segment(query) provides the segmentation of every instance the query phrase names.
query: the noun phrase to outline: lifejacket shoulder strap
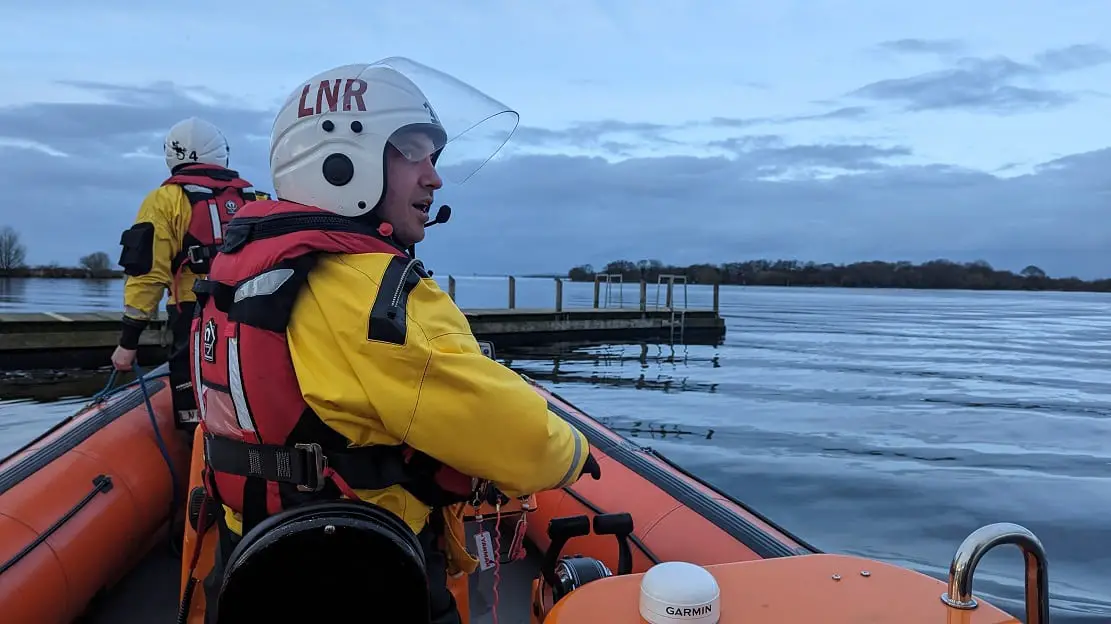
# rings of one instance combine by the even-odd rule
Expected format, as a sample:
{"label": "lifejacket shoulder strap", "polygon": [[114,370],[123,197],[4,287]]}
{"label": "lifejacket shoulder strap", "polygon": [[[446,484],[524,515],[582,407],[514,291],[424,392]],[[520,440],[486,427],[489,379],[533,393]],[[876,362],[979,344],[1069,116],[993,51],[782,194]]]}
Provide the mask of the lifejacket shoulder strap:
{"label": "lifejacket shoulder strap", "polygon": [[[192,288],[199,302],[198,308],[202,308],[210,297],[215,298],[216,308],[227,314],[230,320],[273,332],[285,332],[296,297],[322,251],[310,253],[280,261],[264,272],[232,285],[208,279],[198,279]],[[312,230],[358,234],[372,237],[395,249],[400,249],[372,228],[348,218],[326,213],[312,212],[291,212],[258,217],[240,216],[229,222],[219,253],[234,254],[251,242]]]}
{"label": "lifejacket shoulder strap", "polygon": [[[162,185],[191,183],[202,184],[207,180],[226,183],[241,180],[239,173],[235,170],[218,167],[191,166],[175,173],[165,180]],[[216,187],[226,187],[230,184],[215,184]],[[240,183],[246,185],[245,180]]]}
{"label": "lifejacket shoulder strap", "polygon": [[268,331],[282,333],[287,329],[296,298],[308,275],[318,258],[318,253],[310,253],[279,262],[267,271],[233,285],[226,284],[208,279],[199,279],[194,283],[193,292],[197,295],[198,309],[203,308],[211,296],[217,309],[226,314],[231,322],[240,323]]}
{"label": "lifejacket shoulder strap", "polygon": [[245,202],[257,200],[258,196],[250,183],[240,177],[237,171],[228,169],[207,167],[188,169],[175,174],[163,181],[162,186],[171,185],[179,185],[185,193],[190,204],[194,205],[200,201],[204,201],[229,188],[235,189]]}
{"label": "lifejacket shoulder strap", "polygon": [[207,185],[194,181],[180,183],[180,185],[188,203],[195,207],[199,204],[203,204],[212,200],[229,188],[233,189],[244,204],[250,202],[258,200],[260,192],[255,191],[250,185],[230,187],[219,185]]}
{"label": "lifejacket shoulder strap", "polygon": [[[229,189],[237,194],[243,204],[258,200],[259,195],[248,182],[240,178],[238,171],[216,167],[193,167],[178,172],[165,180],[161,186],[176,185],[182,189],[188,203],[195,211],[200,207],[209,206],[216,198],[224,195]],[[186,242],[171,262],[171,271],[175,273],[185,263],[201,268],[201,273],[206,273],[209,261],[218,253],[218,245],[192,245],[187,242],[191,237],[186,234]],[[217,218],[210,214],[211,219]]]}
{"label": "lifejacket shoulder strap", "polygon": [[177,185],[182,188],[190,205],[209,200],[229,188],[234,189],[245,203],[259,199],[259,194],[255,191],[250,183],[242,179],[237,171],[229,169],[215,167],[196,167],[180,171],[163,181],[162,186],[171,185]]}

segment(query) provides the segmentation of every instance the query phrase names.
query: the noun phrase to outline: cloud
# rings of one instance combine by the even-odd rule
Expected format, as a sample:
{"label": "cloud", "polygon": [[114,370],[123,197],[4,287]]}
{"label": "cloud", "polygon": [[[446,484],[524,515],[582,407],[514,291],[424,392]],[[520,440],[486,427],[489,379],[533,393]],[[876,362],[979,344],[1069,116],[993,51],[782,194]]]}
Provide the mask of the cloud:
{"label": "cloud", "polygon": [[[1045,80],[1059,74],[1095,67],[1111,61],[1111,51],[1093,44],[1079,44],[1062,48],[1048,50],[1039,54],[1029,63],[1018,62],[1004,56],[984,57],[965,57],[955,61],[955,66],[909,77],[876,81],[852,91],[848,96],[899,104],[904,111],[916,112],[930,110],[966,110],[999,114],[1009,114],[1058,108],[1075,102],[1079,94],[1043,86]],[[940,49],[940,43],[909,39],[883,44],[895,49],[921,51]]]}
{"label": "cloud", "polygon": [[145,86],[116,85],[89,81],[61,81],[60,84],[77,88],[102,100],[94,103],[30,103],[0,109],[0,136],[45,142],[64,149],[84,150],[111,149],[113,145],[102,145],[102,140],[146,143],[150,136],[163,137],[168,127],[185,115],[194,114],[208,118],[219,125],[235,129],[247,135],[268,134],[272,114],[267,111],[251,110],[241,106],[227,106],[228,98],[203,87],[180,86],[169,82],[159,82]]}
{"label": "cloud", "polygon": [[861,120],[869,117],[871,109],[861,106],[844,106],[822,113],[802,115],[790,115],[744,118],[736,118],[718,117],[711,119],[709,123],[715,126],[739,128],[763,125],[784,125],[810,121],[837,120]]}
{"label": "cloud", "polygon": [[[844,262],[870,258],[920,261],[936,257],[966,260],[983,259],[1015,270],[1033,262],[1052,274],[1099,275],[1111,264],[1111,231],[1091,225],[1102,222],[1111,198],[1111,148],[1045,162],[1026,175],[1009,178],[943,164],[912,164],[913,148],[897,143],[792,140],[787,134],[755,133],[739,118],[720,118],[686,123],[683,129],[711,128],[711,138],[683,140],[697,155],[623,158],[520,153],[493,159],[463,187],[442,190],[438,199],[455,207],[451,224],[432,230],[420,253],[434,269],[447,273],[560,271],[580,263],[649,258],[678,263],[721,262],[761,256]],[[232,145],[233,165],[260,188],[268,188],[267,138],[274,111],[231,103],[219,94],[163,83],[140,87],[85,83],[100,101],[82,104],[32,104],[0,109],[0,181],[7,191],[4,221],[23,233],[31,262],[74,263],[81,255],[101,249],[116,257],[119,232],[130,225],[142,197],[167,175],[159,151],[165,130],[179,119],[196,114],[222,126]],[[673,127],[649,123],[585,122],[565,130],[524,129],[514,142],[555,146],[561,141],[595,142],[610,132],[674,142]],[[868,111],[845,108],[813,115],[853,119]],[[1044,63],[1077,63],[1074,56],[1048,59]],[[593,152],[612,156],[602,143]]]}
{"label": "cloud", "polygon": [[[761,257],[843,262],[871,259],[922,261],[938,257],[969,261],[981,258],[1016,271],[1033,262],[1053,274],[1106,275],[1111,262],[1111,232],[1098,226],[1111,200],[1111,182],[1104,173],[1111,164],[1111,149],[1060,159],[1041,166],[1036,173],[1005,179],[981,172],[946,166],[875,166],[872,159],[888,156],[881,148],[809,146],[777,154],[789,163],[862,163],[859,174],[774,181],[760,178],[769,148],[755,147],[751,158],[666,157],[608,162],[600,158],[539,156],[519,157],[491,163],[470,186],[451,194],[458,225],[435,234],[428,255],[445,265],[512,266],[525,270],[556,270],[585,261],[599,265],[611,259],[657,258],[675,263],[714,262]],[[501,244],[514,250],[518,244],[531,251],[502,251]]]}
{"label": "cloud", "polygon": [[[755,117],[715,117],[705,120],[694,120],[677,124],[663,124],[648,122],[633,122],[609,119],[578,122],[559,129],[528,126],[521,126],[514,135],[512,151],[517,154],[531,147],[552,147],[563,149],[569,146],[586,149],[599,149],[614,156],[625,157],[635,155],[640,147],[676,147],[690,145],[690,134],[708,130],[720,136],[721,132],[763,126],[783,126],[802,122],[832,120],[857,121],[867,119],[871,109],[860,106],[845,106],[822,113]],[[722,147],[725,142],[710,143]]]}
{"label": "cloud", "polygon": [[521,148],[551,146],[562,148],[572,146],[585,149],[598,148],[615,155],[624,156],[641,146],[648,145],[680,145],[680,142],[666,135],[690,127],[690,124],[676,125],[666,125],[648,122],[631,122],[616,120],[598,120],[576,123],[566,128],[558,129],[525,126],[519,127],[514,136],[512,149],[516,150]]}
{"label": "cloud", "polygon": [[1095,44],[1078,44],[1063,48],[1048,50],[1035,56],[1035,66],[1043,72],[1048,73],[1057,73],[1085,69],[1111,62],[1111,51]]}
{"label": "cloud", "polygon": [[73,264],[79,256],[101,249],[116,257],[119,232],[129,226],[144,196],[168,176],[162,157],[162,140],[170,126],[192,114],[209,120],[222,128],[231,146],[232,166],[261,188],[269,187],[267,152],[272,112],[222,104],[227,98],[202,88],[182,87],[164,81],[141,87],[88,82],[70,82],[99,101],[79,103],[36,103],[0,108],[0,183],[8,190],[3,220],[23,232],[31,262]]}
{"label": "cloud", "polygon": [[942,55],[960,52],[966,48],[964,42],[956,39],[931,39],[905,38],[903,39],[882,42],[876,46],[881,51],[890,53],[913,54],[935,54]]}
{"label": "cloud", "polygon": [[889,167],[883,161],[890,158],[912,155],[912,150],[905,146],[885,147],[866,144],[818,144],[788,145],[780,136],[757,136],[737,137],[719,141],[712,141],[710,145],[727,150],[735,157],[734,164],[749,179],[764,179],[801,174],[803,178],[823,172],[877,171]]}

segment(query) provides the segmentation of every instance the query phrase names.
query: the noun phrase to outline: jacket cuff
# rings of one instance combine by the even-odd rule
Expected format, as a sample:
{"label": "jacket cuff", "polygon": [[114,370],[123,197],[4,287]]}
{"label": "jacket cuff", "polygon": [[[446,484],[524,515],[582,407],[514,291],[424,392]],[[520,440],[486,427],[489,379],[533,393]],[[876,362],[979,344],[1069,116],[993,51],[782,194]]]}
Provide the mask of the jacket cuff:
{"label": "jacket cuff", "polygon": [[118,345],[126,349],[133,350],[137,349],[140,336],[148,322],[144,320],[135,319],[125,316],[121,320],[122,326]]}

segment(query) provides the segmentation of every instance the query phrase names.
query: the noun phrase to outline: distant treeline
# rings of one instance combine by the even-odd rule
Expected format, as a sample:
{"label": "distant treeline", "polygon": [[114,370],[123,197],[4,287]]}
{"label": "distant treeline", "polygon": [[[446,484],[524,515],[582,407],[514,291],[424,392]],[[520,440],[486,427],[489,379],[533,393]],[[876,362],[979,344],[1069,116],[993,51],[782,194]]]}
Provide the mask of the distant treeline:
{"label": "distant treeline", "polygon": [[8,269],[0,268],[0,277],[25,278],[70,278],[93,279],[107,279],[124,277],[122,270],[102,269],[93,269],[82,267],[64,267],[56,265],[49,265],[45,266],[25,266]]}
{"label": "distant treeline", "polygon": [[25,263],[27,248],[21,241],[20,234],[10,226],[2,226],[0,230],[0,277],[8,277],[25,278],[30,277],[53,278],[95,278],[99,279],[123,277],[122,270],[112,269],[112,263],[108,254],[102,251],[93,252],[80,258],[78,267],[65,267],[55,264],[40,266],[29,266]]}
{"label": "distant treeline", "polygon": [[712,265],[668,266],[657,260],[643,260],[636,262],[622,260],[611,262],[599,271],[590,265],[577,266],[567,273],[571,281],[593,281],[598,274],[620,275],[624,281],[641,281],[657,282],[661,275],[684,275],[689,283],[708,284],[714,283],[743,285],[931,289],[1088,291],[1093,292],[1111,292],[1111,279],[1087,281],[1075,277],[1051,278],[1039,267],[1030,265],[1017,274],[1010,271],[994,269],[987,261],[960,263],[944,259],[937,259],[925,263],[870,261],[842,264],[803,262],[795,260],[755,260]]}

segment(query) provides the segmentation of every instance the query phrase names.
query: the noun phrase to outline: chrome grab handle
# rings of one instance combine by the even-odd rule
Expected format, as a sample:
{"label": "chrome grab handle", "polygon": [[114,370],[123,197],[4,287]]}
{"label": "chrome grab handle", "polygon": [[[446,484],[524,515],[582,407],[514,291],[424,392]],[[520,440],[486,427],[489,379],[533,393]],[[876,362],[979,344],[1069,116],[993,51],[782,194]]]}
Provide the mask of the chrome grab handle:
{"label": "chrome grab handle", "polygon": [[1011,523],[995,523],[979,528],[968,536],[957,549],[950,566],[947,592],[941,594],[941,600],[947,605],[956,609],[969,610],[978,607],[972,592],[974,572],[980,560],[988,551],[1001,544],[1013,544],[1019,547],[1023,554],[1025,565],[1024,583],[1026,624],[1049,624],[1048,560],[1045,551],[1039,539],[1025,527]]}

